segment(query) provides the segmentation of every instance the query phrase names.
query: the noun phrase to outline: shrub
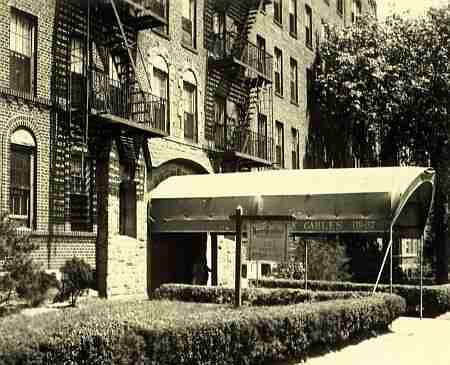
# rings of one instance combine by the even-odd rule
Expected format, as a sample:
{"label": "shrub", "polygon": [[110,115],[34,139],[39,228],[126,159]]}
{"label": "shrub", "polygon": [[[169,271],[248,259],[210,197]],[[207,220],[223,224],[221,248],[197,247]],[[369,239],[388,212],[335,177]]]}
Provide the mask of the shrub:
{"label": "shrub", "polygon": [[0,303],[7,303],[14,293],[17,287],[23,284],[23,281],[29,280],[28,274],[33,274],[30,270],[32,267],[32,260],[30,254],[36,247],[30,240],[29,235],[17,230],[13,223],[9,219],[7,215],[2,215],[0,218],[0,261],[2,261],[0,279]]}
{"label": "shrub", "polygon": [[[324,291],[316,292],[297,289],[276,289],[254,288],[242,288],[242,304],[255,306],[266,305],[281,305],[294,304],[306,302],[314,302],[338,299],[360,298],[369,295],[369,293],[359,292],[330,292]],[[155,291],[154,298],[161,299],[176,300],[190,302],[225,304],[230,304],[234,302],[234,289],[221,287],[210,287],[179,284],[164,284]]]}
{"label": "shrub", "polygon": [[91,266],[82,259],[74,257],[72,259],[67,261],[61,269],[62,277],[62,285],[57,297],[57,301],[61,301],[69,299],[72,306],[76,306],[76,302],[82,293],[93,286],[93,279],[94,275]]}
{"label": "shrub", "polygon": [[381,294],[376,296],[359,299],[339,300],[319,303],[251,308],[245,307],[237,310],[221,305],[196,304],[153,301],[105,303],[80,310],[76,309],[34,317],[26,322],[11,318],[0,323],[0,360],[1,364],[95,364],[100,365],[113,364],[224,364],[260,364],[289,359],[301,359],[318,347],[333,348],[351,339],[385,329],[404,309],[404,300],[396,295]]}
{"label": "shrub", "polygon": [[30,265],[28,271],[18,285],[16,289],[19,298],[24,299],[30,306],[35,307],[44,303],[45,301],[53,299],[54,294],[60,286],[55,274],[49,274],[44,271],[39,270],[36,266]]}
{"label": "shrub", "polygon": [[[434,286],[423,286],[423,312],[424,316],[432,317],[450,310],[450,285],[438,285]],[[345,282],[315,281],[308,281],[308,288],[312,290],[330,291],[359,292],[363,291],[370,292],[374,289],[374,284],[369,284]],[[420,309],[420,286],[404,285],[393,285],[393,293],[400,295],[406,300],[406,314],[417,316]],[[272,279],[261,279],[257,282],[260,287],[273,288],[304,288],[304,281],[296,280]],[[390,291],[390,286],[384,284],[378,286],[377,291],[387,293]],[[254,283],[251,279],[248,284],[253,285]]]}

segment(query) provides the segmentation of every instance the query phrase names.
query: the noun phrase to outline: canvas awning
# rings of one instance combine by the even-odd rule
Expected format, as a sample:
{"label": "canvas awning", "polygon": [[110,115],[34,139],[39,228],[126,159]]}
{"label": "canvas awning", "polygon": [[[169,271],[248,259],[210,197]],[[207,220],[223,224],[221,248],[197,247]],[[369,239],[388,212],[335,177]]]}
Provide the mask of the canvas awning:
{"label": "canvas awning", "polygon": [[304,234],[357,232],[376,233],[388,232],[392,224],[396,230],[409,237],[417,237],[422,234],[428,214],[433,194],[434,170],[425,168],[413,167],[384,167],[380,168],[284,170],[275,170],[255,172],[181,176],[171,177],[160,184],[151,194],[151,216],[153,233],[174,232],[203,232],[234,233],[236,224],[230,218],[237,206],[242,206],[245,216],[276,217],[292,218],[291,234]]}

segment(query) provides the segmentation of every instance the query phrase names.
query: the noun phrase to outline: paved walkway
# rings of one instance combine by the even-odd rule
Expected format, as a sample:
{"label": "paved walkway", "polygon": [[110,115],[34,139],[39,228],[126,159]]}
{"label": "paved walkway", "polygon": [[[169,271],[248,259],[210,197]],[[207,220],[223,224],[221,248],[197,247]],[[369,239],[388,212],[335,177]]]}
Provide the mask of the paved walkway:
{"label": "paved walkway", "polygon": [[450,312],[436,319],[420,319],[404,317],[400,317],[391,324],[391,332],[361,342],[355,345],[350,345],[338,351],[326,354],[322,356],[312,358],[296,365],[335,365],[339,364],[346,365],[422,365],[426,364],[439,365],[450,365]]}

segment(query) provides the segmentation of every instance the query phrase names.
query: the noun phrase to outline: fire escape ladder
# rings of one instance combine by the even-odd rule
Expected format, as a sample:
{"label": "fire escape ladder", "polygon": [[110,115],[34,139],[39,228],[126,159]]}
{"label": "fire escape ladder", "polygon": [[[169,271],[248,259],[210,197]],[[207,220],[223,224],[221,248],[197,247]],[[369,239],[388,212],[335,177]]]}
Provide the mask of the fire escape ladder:
{"label": "fire escape ladder", "polygon": [[[134,75],[139,87],[139,91],[142,95],[145,104],[145,98],[146,98],[143,87],[142,86],[137,73],[137,70],[133,55],[132,53],[131,46],[128,42],[124,27],[120,18],[115,2],[115,0],[110,0],[121,34],[124,46],[125,46]],[[137,44],[137,38],[136,43],[135,47]]]}

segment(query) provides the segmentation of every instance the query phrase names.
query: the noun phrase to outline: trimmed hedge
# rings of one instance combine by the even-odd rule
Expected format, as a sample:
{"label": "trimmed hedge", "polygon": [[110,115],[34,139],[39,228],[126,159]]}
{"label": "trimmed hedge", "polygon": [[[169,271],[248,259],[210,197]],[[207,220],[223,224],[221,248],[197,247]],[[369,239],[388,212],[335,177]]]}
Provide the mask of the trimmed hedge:
{"label": "trimmed hedge", "polygon": [[[446,312],[450,310],[450,285],[438,285],[434,286],[423,286],[423,316],[432,317]],[[317,290],[324,291],[359,292],[363,291],[370,292],[374,289],[374,284],[369,284],[345,282],[313,281],[308,281],[308,289],[315,291]],[[396,285],[393,285],[393,293],[400,295],[406,300],[406,314],[411,315],[418,315],[420,306],[420,286],[406,285]],[[298,280],[276,279],[264,279],[258,281],[259,287],[272,288],[296,289],[304,288],[304,281]],[[390,289],[389,285],[384,284],[378,286],[377,292],[389,293]],[[252,279],[249,284],[254,286],[255,282]]]}
{"label": "trimmed hedge", "polygon": [[236,310],[224,305],[197,304],[163,301],[128,301],[106,302],[80,310],[67,310],[53,314],[46,313],[29,318],[13,316],[0,322],[0,363],[5,365],[20,364],[48,365],[77,364],[127,364],[203,364],[245,364],[250,365],[290,359],[303,359],[313,350],[334,348],[345,343],[349,340],[369,335],[374,331],[386,330],[389,324],[403,312],[405,305],[404,299],[395,295],[377,295],[368,298],[340,300],[309,304],[263,307],[246,307]]}
{"label": "trimmed hedge", "polygon": [[[281,305],[294,304],[306,302],[315,302],[338,299],[362,298],[371,294],[364,292],[349,292],[307,291],[300,289],[278,289],[256,288],[242,288],[242,304],[255,306],[266,305]],[[164,284],[155,291],[154,298],[159,299],[177,300],[188,302],[210,303],[223,304],[230,304],[234,303],[234,289],[222,287],[200,286],[180,284]]]}

